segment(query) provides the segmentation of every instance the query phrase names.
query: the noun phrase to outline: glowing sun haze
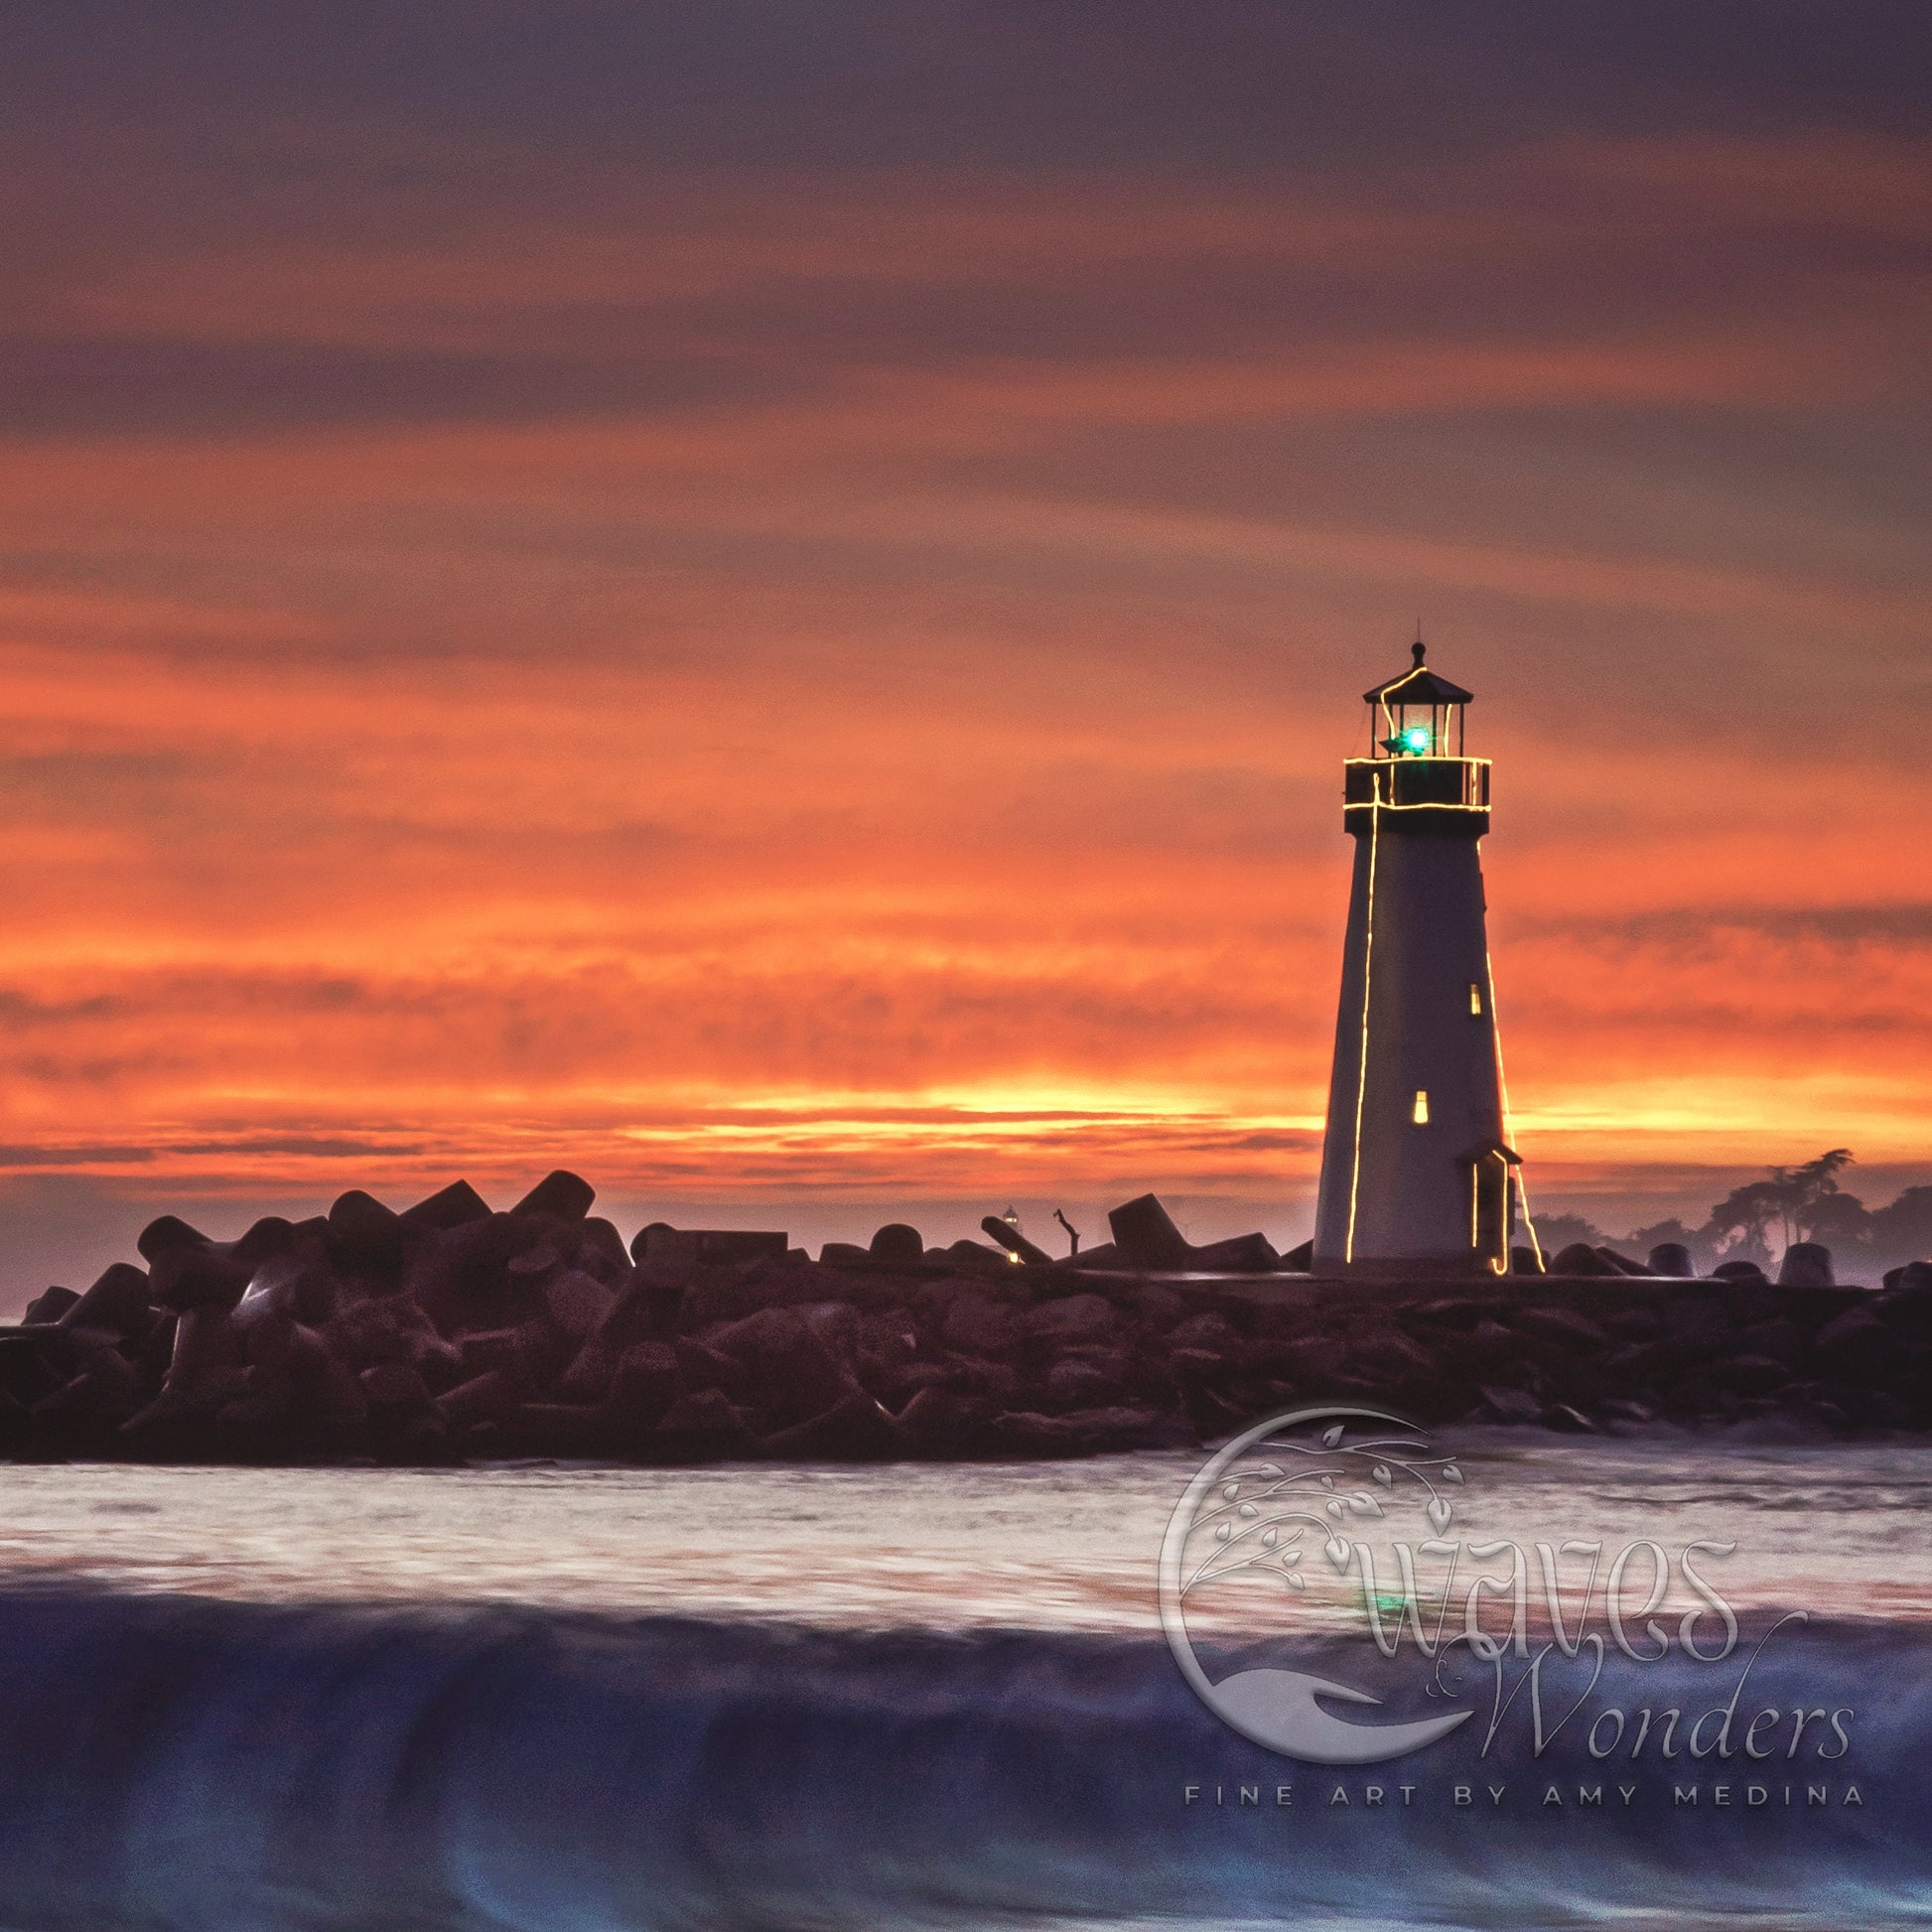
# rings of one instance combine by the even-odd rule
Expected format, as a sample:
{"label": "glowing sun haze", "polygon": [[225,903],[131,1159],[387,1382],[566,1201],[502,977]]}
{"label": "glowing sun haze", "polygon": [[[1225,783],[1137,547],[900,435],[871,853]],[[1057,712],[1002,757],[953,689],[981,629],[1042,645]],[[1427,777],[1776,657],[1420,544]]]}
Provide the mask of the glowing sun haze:
{"label": "glowing sun haze", "polygon": [[1921,119],[1926,18],[1903,6],[1356,7],[767,4],[30,4],[11,9],[0,88],[0,654],[3,1300],[125,1248],[156,1202],[204,1201],[216,1221],[364,1184],[400,1199],[462,1173],[502,1194],[557,1164],[585,1171],[626,1207],[849,1234],[915,1202],[946,1237],[1010,1198],[1084,1206],[1157,1186],[1207,1231],[1307,1232],[1347,889],[1339,762],[1364,740],[1361,690],[1400,667],[1418,614],[1498,773],[1486,867],[1510,1095],[1537,1204],[1582,1206],[1611,1224],[1706,1204],[1750,1167],[1853,1146],[1874,1198],[1929,1168],[1926,417],[1932,148]]}

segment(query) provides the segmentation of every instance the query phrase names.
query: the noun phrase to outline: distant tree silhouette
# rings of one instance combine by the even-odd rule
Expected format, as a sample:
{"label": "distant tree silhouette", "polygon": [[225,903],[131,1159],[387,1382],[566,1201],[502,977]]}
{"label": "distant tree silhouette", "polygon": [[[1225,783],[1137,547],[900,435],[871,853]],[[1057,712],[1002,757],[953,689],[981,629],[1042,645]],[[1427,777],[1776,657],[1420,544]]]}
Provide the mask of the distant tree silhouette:
{"label": "distant tree silhouette", "polygon": [[1932,1258],[1932,1185],[1914,1185],[1903,1190],[1894,1201],[1869,1213],[1868,1220],[1871,1246],[1876,1264],[1882,1268],[1917,1259]]}
{"label": "distant tree silhouette", "polygon": [[1744,1183],[1714,1206],[1704,1232],[1715,1249],[1726,1260],[1750,1260],[1766,1266],[1773,1259],[1766,1233],[1774,1222],[1781,1222],[1783,1193],[1775,1178]]}
{"label": "distant tree silhouette", "polygon": [[1839,1193],[1836,1175],[1855,1160],[1850,1150],[1836,1148],[1794,1169],[1774,1168],[1768,1171],[1776,1193],[1779,1218],[1786,1245],[1810,1238],[1821,1207]]}
{"label": "distant tree silhouette", "polygon": [[1665,1244],[1681,1245],[1690,1251],[1695,1265],[1701,1272],[1707,1272],[1719,1258],[1707,1228],[1692,1229],[1681,1218],[1671,1217],[1657,1223],[1633,1230],[1626,1239],[1635,1259],[1645,1257],[1652,1249]]}
{"label": "distant tree silhouette", "polygon": [[1530,1218],[1542,1250],[1546,1256],[1554,1255],[1567,1246],[1580,1242],[1592,1247],[1605,1244],[1606,1237],[1600,1229],[1584,1217],[1573,1213],[1533,1214]]}
{"label": "distant tree silhouette", "polygon": [[[1849,1263],[1872,1277],[1903,1262],[1932,1258],[1932,1183],[1908,1186],[1888,1205],[1872,1209],[1839,1185],[1839,1176],[1855,1160],[1850,1149],[1836,1148],[1798,1166],[1770,1168],[1764,1178],[1742,1183],[1713,1207],[1707,1223],[1694,1230],[1675,1218],[1631,1231],[1626,1242],[1639,1256],[1668,1241],[1688,1247],[1701,1273],[1724,1260],[1751,1260],[1768,1269],[1778,1256],[1775,1242],[1818,1241],[1832,1248],[1842,1265]],[[1536,1225],[1545,1245],[1582,1238],[1595,1244],[1603,1239],[1579,1216],[1536,1216]]]}

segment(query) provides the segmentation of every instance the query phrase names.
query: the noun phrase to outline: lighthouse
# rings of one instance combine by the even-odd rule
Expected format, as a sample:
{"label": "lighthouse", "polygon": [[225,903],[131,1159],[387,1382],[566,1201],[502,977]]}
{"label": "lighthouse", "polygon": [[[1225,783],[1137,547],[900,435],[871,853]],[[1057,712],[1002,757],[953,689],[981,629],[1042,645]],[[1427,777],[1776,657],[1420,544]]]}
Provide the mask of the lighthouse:
{"label": "lighthouse", "polygon": [[1509,1145],[1478,845],[1489,827],[1490,764],[1465,755],[1465,713],[1473,695],[1426,666],[1426,646],[1418,640],[1411,669],[1364,694],[1369,711],[1369,755],[1345,760],[1343,821],[1354,842],[1353,870],[1311,1266],[1316,1274],[1464,1277],[1506,1274],[1521,1196],[1518,1157]]}

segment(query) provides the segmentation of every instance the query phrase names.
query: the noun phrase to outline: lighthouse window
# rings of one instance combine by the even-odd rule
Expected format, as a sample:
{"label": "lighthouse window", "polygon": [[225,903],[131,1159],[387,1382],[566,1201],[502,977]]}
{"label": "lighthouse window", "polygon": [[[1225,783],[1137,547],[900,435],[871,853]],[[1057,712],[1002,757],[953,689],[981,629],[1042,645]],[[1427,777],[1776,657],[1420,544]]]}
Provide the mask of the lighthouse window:
{"label": "lighthouse window", "polygon": [[1415,1124],[1424,1125],[1429,1124],[1429,1097],[1426,1090],[1416,1090],[1413,1108],[1413,1120]]}
{"label": "lighthouse window", "polygon": [[1474,1017],[1480,1017],[1483,1011],[1480,989],[1478,983],[1470,983],[1468,990],[1470,1015]]}

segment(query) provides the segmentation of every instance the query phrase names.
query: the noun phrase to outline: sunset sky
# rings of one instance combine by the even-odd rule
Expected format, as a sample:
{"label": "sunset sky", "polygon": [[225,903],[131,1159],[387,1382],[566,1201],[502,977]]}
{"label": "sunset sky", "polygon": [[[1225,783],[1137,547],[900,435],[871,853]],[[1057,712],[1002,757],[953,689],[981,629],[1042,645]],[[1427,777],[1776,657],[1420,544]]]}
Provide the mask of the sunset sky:
{"label": "sunset sky", "polygon": [[265,1206],[309,1213],[351,1184],[403,1201],[462,1173],[500,1198],[561,1164],[597,1180],[625,1229],[651,1215],[860,1238],[890,1212],[948,1240],[1012,1198],[1035,1220],[1159,1188],[1195,1233],[1309,1231],[1346,889],[1339,761],[1364,739],[1361,691],[1402,666],[1419,618],[1497,773],[1486,868],[1509,1087],[1534,1200],[1619,1228],[1707,1204],[1758,1167],[1849,1145],[1867,1201],[1932,1175],[1932,657],[1929,17],[1922,5],[1722,0],[906,4],[20,0],[0,23],[0,1305],[111,1259],[164,1204],[228,1234]]}

